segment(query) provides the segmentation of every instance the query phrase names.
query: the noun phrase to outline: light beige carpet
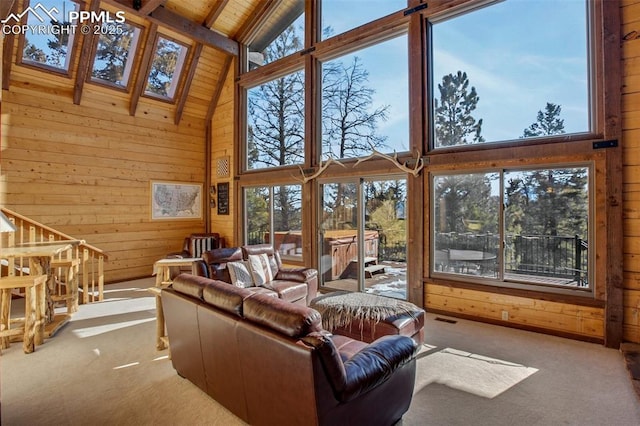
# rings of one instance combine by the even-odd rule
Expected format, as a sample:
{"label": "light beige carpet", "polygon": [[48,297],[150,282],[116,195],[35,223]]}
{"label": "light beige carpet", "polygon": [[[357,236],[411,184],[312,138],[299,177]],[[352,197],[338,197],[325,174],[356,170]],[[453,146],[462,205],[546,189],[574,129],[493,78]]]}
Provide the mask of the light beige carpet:
{"label": "light beige carpet", "polygon": [[[105,302],[82,306],[71,322],[32,354],[25,355],[17,342],[1,354],[1,425],[239,425],[243,423],[189,382],[179,377],[172,368],[167,351],[155,351],[155,299],[145,290],[154,283],[152,278],[108,286]],[[418,356],[418,374],[412,406],[402,421],[403,426],[432,424],[439,425],[608,425],[623,426],[640,424],[640,409],[619,352],[601,346],[466,321],[445,324],[429,313],[426,320],[427,345]]]}

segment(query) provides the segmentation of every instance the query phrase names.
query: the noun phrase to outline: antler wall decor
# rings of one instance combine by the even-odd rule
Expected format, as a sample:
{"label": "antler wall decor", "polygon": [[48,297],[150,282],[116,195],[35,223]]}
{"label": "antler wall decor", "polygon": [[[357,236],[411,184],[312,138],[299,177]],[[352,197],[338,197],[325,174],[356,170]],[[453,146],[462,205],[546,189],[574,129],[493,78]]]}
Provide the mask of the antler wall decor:
{"label": "antler wall decor", "polygon": [[413,168],[406,166],[407,162],[401,163],[398,159],[398,155],[395,151],[393,156],[385,154],[373,149],[371,154],[366,157],[361,158],[357,160],[353,167],[355,167],[360,163],[368,160],[374,157],[379,157],[391,161],[395,166],[401,170],[406,172],[416,177],[420,174],[420,172],[424,167],[424,160],[421,156],[419,151],[416,151],[415,165]]}
{"label": "antler wall decor", "polygon": [[346,168],[346,166],[333,158],[329,157],[325,162],[320,162],[319,168],[316,172],[311,175],[307,176],[305,175],[304,170],[301,166],[299,166],[302,176],[302,180],[294,176],[295,179],[302,182],[303,184],[309,181],[318,177],[328,168],[330,164],[334,163]]}
{"label": "antler wall decor", "polygon": [[[398,155],[395,151],[393,156],[372,149],[372,153],[366,157],[360,158],[353,164],[354,169],[359,164],[374,157],[379,157],[390,161],[398,168],[416,177],[420,174],[420,172],[424,167],[424,160],[418,151],[416,151],[415,164],[412,168],[407,166],[408,160],[403,163],[398,160]],[[324,162],[320,162],[318,170],[314,173],[308,176],[306,175],[302,166],[298,166],[302,175],[301,179],[291,175],[297,180],[304,184],[318,177],[332,164],[337,164],[345,168],[348,166],[331,157],[330,157]]]}

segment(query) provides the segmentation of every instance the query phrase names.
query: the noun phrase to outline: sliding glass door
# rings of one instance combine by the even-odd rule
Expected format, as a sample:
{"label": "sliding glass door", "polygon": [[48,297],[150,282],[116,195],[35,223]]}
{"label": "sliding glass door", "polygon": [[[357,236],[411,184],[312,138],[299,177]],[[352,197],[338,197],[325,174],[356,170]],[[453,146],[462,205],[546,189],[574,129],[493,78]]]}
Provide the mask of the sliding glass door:
{"label": "sliding glass door", "polygon": [[396,179],[359,178],[320,183],[321,211],[319,217],[319,244],[321,285],[330,289],[365,292],[406,299],[406,232],[404,207],[406,203],[406,180],[400,177]]}

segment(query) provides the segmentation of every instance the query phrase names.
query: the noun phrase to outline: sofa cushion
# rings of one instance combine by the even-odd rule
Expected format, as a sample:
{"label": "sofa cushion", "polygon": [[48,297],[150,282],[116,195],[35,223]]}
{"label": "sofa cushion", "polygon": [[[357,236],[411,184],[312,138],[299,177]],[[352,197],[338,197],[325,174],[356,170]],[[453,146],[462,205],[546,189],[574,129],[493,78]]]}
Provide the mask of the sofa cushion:
{"label": "sofa cushion", "polygon": [[252,287],[254,284],[253,277],[249,269],[247,261],[235,261],[227,263],[227,269],[228,269],[231,282],[234,286],[243,288]]}
{"label": "sofa cushion", "polygon": [[306,298],[308,291],[308,287],[306,283],[302,283],[291,281],[278,280],[274,280],[266,284],[266,287],[276,292],[281,299],[291,302],[294,302]]}
{"label": "sofa cushion", "polygon": [[203,301],[203,290],[207,285],[211,281],[204,277],[198,277],[188,274],[179,274],[173,281],[172,286],[174,290],[180,293],[185,294]]}
{"label": "sofa cushion", "polygon": [[246,289],[236,287],[220,281],[210,281],[203,290],[203,297],[205,302],[219,309],[237,316],[242,316],[242,312],[243,300],[253,294],[252,292]]}
{"label": "sofa cushion", "polygon": [[204,252],[209,251],[215,249],[219,247],[219,236],[216,234],[215,236],[209,235],[199,235],[195,234],[190,237],[190,244],[189,251],[192,257],[197,258],[201,257]]}
{"label": "sofa cushion", "polygon": [[269,261],[269,259],[265,253],[257,255],[248,255],[248,260],[247,260],[251,274],[253,278],[253,281],[256,286],[263,286],[267,283],[273,280],[273,275]]}
{"label": "sofa cushion", "polygon": [[257,294],[244,300],[243,309],[244,318],[270,328],[280,333],[293,338],[303,337],[312,332],[320,332],[322,328],[321,316],[316,310],[262,294]]}

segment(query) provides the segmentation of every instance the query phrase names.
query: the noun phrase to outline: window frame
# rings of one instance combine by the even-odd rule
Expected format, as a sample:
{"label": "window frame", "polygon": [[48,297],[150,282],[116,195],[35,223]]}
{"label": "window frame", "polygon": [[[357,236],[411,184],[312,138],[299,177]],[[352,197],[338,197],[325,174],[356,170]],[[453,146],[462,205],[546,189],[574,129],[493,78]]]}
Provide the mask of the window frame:
{"label": "window frame", "polygon": [[[153,99],[169,103],[175,103],[176,99],[180,96],[179,90],[182,90],[182,82],[185,77],[185,68],[187,67],[193,50],[192,45],[165,34],[158,31],[155,35],[152,51],[153,52],[150,56],[141,93],[141,96],[146,98]],[[157,53],[159,43],[161,38],[177,44],[185,48],[185,52],[181,61],[179,60],[176,65],[178,72],[177,79],[175,70],[171,80],[172,82],[171,87],[174,88],[172,96],[165,96],[149,92],[147,89],[149,78],[153,68],[153,63]]]}
{"label": "window frame", "polygon": [[[71,42],[67,45],[68,49],[66,60],[68,64],[68,68],[66,69],[53,66],[35,61],[27,60],[23,58],[26,39],[26,35],[23,31],[18,38],[16,64],[40,70],[49,73],[70,78],[72,75],[76,57],[76,52],[80,38],[75,33],[70,36],[72,38]],[[77,0],[63,0],[63,2],[68,1],[74,4],[77,10],[81,10],[81,3]],[[23,11],[30,7],[31,0],[24,0],[22,7]],[[26,13],[22,16],[21,25],[27,25],[28,21],[28,13]]]}
{"label": "window frame", "polygon": [[90,68],[87,74],[86,81],[89,83],[100,85],[129,93],[133,84],[135,73],[139,66],[140,58],[138,53],[145,36],[145,26],[127,20],[125,23],[135,28],[137,28],[138,32],[133,38],[132,45],[129,50],[128,64],[126,66],[129,70],[126,80],[127,80],[125,85],[119,85],[113,82],[93,77],[92,74],[94,69],[97,51],[100,35],[96,36],[92,46]]}
{"label": "window frame", "polygon": [[[498,230],[498,237],[497,278],[481,277],[456,273],[437,271],[435,254],[430,255],[429,269],[431,278],[449,281],[457,281],[474,284],[504,288],[574,296],[593,299],[595,295],[595,243],[595,222],[596,210],[594,205],[596,197],[595,190],[595,161],[590,161],[539,163],[522,167],[515,164],[505,167],[493,167],[476,169],[468,168],[461,170],[457,168],[445,168],[429,173],[429,197],[432,201],[429,208],[431,220],[429,224],[429,250],[431,254],[436,252],[435,224],[437,217],[435,213],[436,203],[434,179],[439,176],[498,173],[499,177]],[[589,242],[587,279],[589,287],[573,287],[539,283],[524,280],[510,279],[506,278],[505,265],[506,249],[505,245],[506,237],[505,221],[504,176],[506,172],[557,169],[565,168],[584,168],[588,171],[587,194],[588,198],[587,215],[587,238]]]}
{"label": "window frame", "polygon": [[[461,151],[475,151],[492,150],[517,146],[534,146],[542,144],[569,142],[602,138],[602,120],[600,116],[602,112],[604,99],[598,83],[598,77],[603,67],[597,58],[601,50],[598,44],[602,37],[602,30],[599,24],[601,12],[598,7],[588,0],[584,0],[587,8],[586,15],[586,25],[588,80],[587,84],[588,122],[590,129],[584,132],[569,133],[521,139],[515,139],[500,140],[475,144],[440,147],[435,147],[435,135],[434,116],[431,112],[433,108],[436,91],[437,83],[433,75],[433,53],[430,45],[427,46],[426,64],[427,68],[427,85],[429,95],[426,100],[426,115],[429,125],[427,143],[425,149],[431,154],[446,154]],[[494,2],[490,0],[467,0],[459,7],[454,7],[449,10],[425,18],[426,39],[431,43],[433,28],[435,24],[477,11],[486,7],[491,7]]]}
{"label": "window frame", "polygon": [[[481,291],[494,291],[498,289],[501,294],[513,294],[567,301],[571,303],[601,306],[610,290],[607,279],[612,259],[600,249],[607,240],[612,224],[597,228],[596,223],[605,223],[607,214],[601,206],[607,204],[603,195],[610,180],[607,176],[616,170],[609,170],[608,151],[598,147],[599,143],[614,132],[607,127],[606,116],[614,105],[605,102],[603,81],[605,72],[605,43],[601,24],[606,6],[587,2],[589,7],[586,18],[589,28],[589,62],[591,66],[589,87],[591,127],[590,132],[558,135],[506,142],[494,142],[433,149],[433,120],[431,108],[435,94],[432,75],[431,54],[426,54],[425,64],[427,69],[423,77],[428,96],[425,102],[426,139],[425,146],[430,163],[428,168],[430,173],[443,168],[463,172],[496,166],[500,170],[526,165],[537,167],[540,163],[547,167],[561,167],[565,165],[590,162],[594,164],[590,178],[590,235],[590,263],[589,268],[591,292],[587,298],[582,291],[552,291],[548,289],[516,284],[510,285],[499,285],[481,280],[472,280],[438,274],[433,272],[432,222],[425,231],[426,250],[425,257],[425,283],[445,284]],[[438,20],[445,16],[454,16],[460,13],[472,13],[476,9],[486,6],[488,2],[469,0],[457,7],[434,14]],[[430,179],[425,197],[431,215],[433,211],[432,184]],[[426,39],[430,41],[432,28],[427,15],[424,22]]]}
{"label": "window frame", "polygon": [[[248,220],[249,210],[247,204],[247,190],[259,188],[266,188],[269,192],[269,202],[267,207],[269,218],[269,233],[279,232],[274,230],[275,225],[275,214],[276,210],[275,199],[275,188],[283,186],[299,186],[301,198],[300,207],[300,211],[301,223],[304,216],[305,206],[302,201],[304,186],[299,182],[280,182],[276,183],[270,182],[268,183],[252,183],[240,187],[240,194],[242,218],[242,238],[243,244],[249,244],[248,239]],[[301,245],[304,251],[299,255],[287,255],[280,253],[282,261],[290,264],[303,265],[303,260],[305,256],[304,249],[306,238],[304,232],[301,232]],[[269,244],[273,247],[274,251],[279,251],[275,244],[275,238],[271,238]]]}
{"label": "window frame", "polygon": [[[496,144],[473,145],[464,150],[450,149],[430,150],[430,101],[433,91],[429,75],[431,68],[426,49],[430,42],[429,20],[470,9],[486,6],[491,0],[454,0],[450,2],[425,4],[419,0],[407,0],[407,8],[320,42],[321,27],[316,2],[306,2],[305,50],[250,72],[243,70],[235,82],[238,105],[236,116],[236,174],[239,185],[284,179],[282,170],[244,171],[240,165],[244,156],[242,134],[246,105],[242,92],[243,88],[269,76],[278,74],[282,68],[303,67],[308,71],[305,77],[310,83],[316,84],[318,61],[359,49],[400,29],[409,33],[410,141],[412,152],[418,151],[426,166],[415,179],[409,179],[409,197],[407,207],[411,220],[407,227],[412,239],[408,247],[408,256],[415,262],[407,278],[414,283],[408,288],[409,300],[421,306],[426,305],[427,286],[433,284],[456,288],[601,308],[617,313],[623,308],[623,292],[620,284],[623,280],[622,217],[622,149],[618,141],[622,137],[620,79],[622,74],[621,63],[619,6],[611,2],[593,2],[587,17],[590,27],[592,72],[591,133]],[[441,170],[490,168],[497,164],[502,168],[522,166],[524,160],[532,164],[545,163],[551,166],[568,163],[593,161],[595,171],[591,177],[596,195],[592,203],[595,213],[591,219],[595,225],[592,240],[597,253],[593,268],[594,298],[589,298],[531,290],[501,287],[435,277],[430,272],[430,197],[428,173]],[[306,84],[308,102],[305,106],[307,143],[312,145],[305,147],[305,175],[316,172],[322,163],[316,150],[320,134],[316,119],[320,105],[311,84]],[[314,241],[313,225],[318,196],[313,180],[303,186],[303,196],[312,211],[307,213],[306,232]],[[622,339],[622,316],[616,314],[605,319],[605,344],[612,347]],[[368,173],[388,173],[389,161],[373,158],[362,168]],[[322,178],[337,179],[357,172],[332,165],[322,172]],[[304,248],[313,261],[318,256],[313,244]],[[301,173],[293,168],[288,178],[298,178]],[[242,235],[241,223],[235,230]]]}

